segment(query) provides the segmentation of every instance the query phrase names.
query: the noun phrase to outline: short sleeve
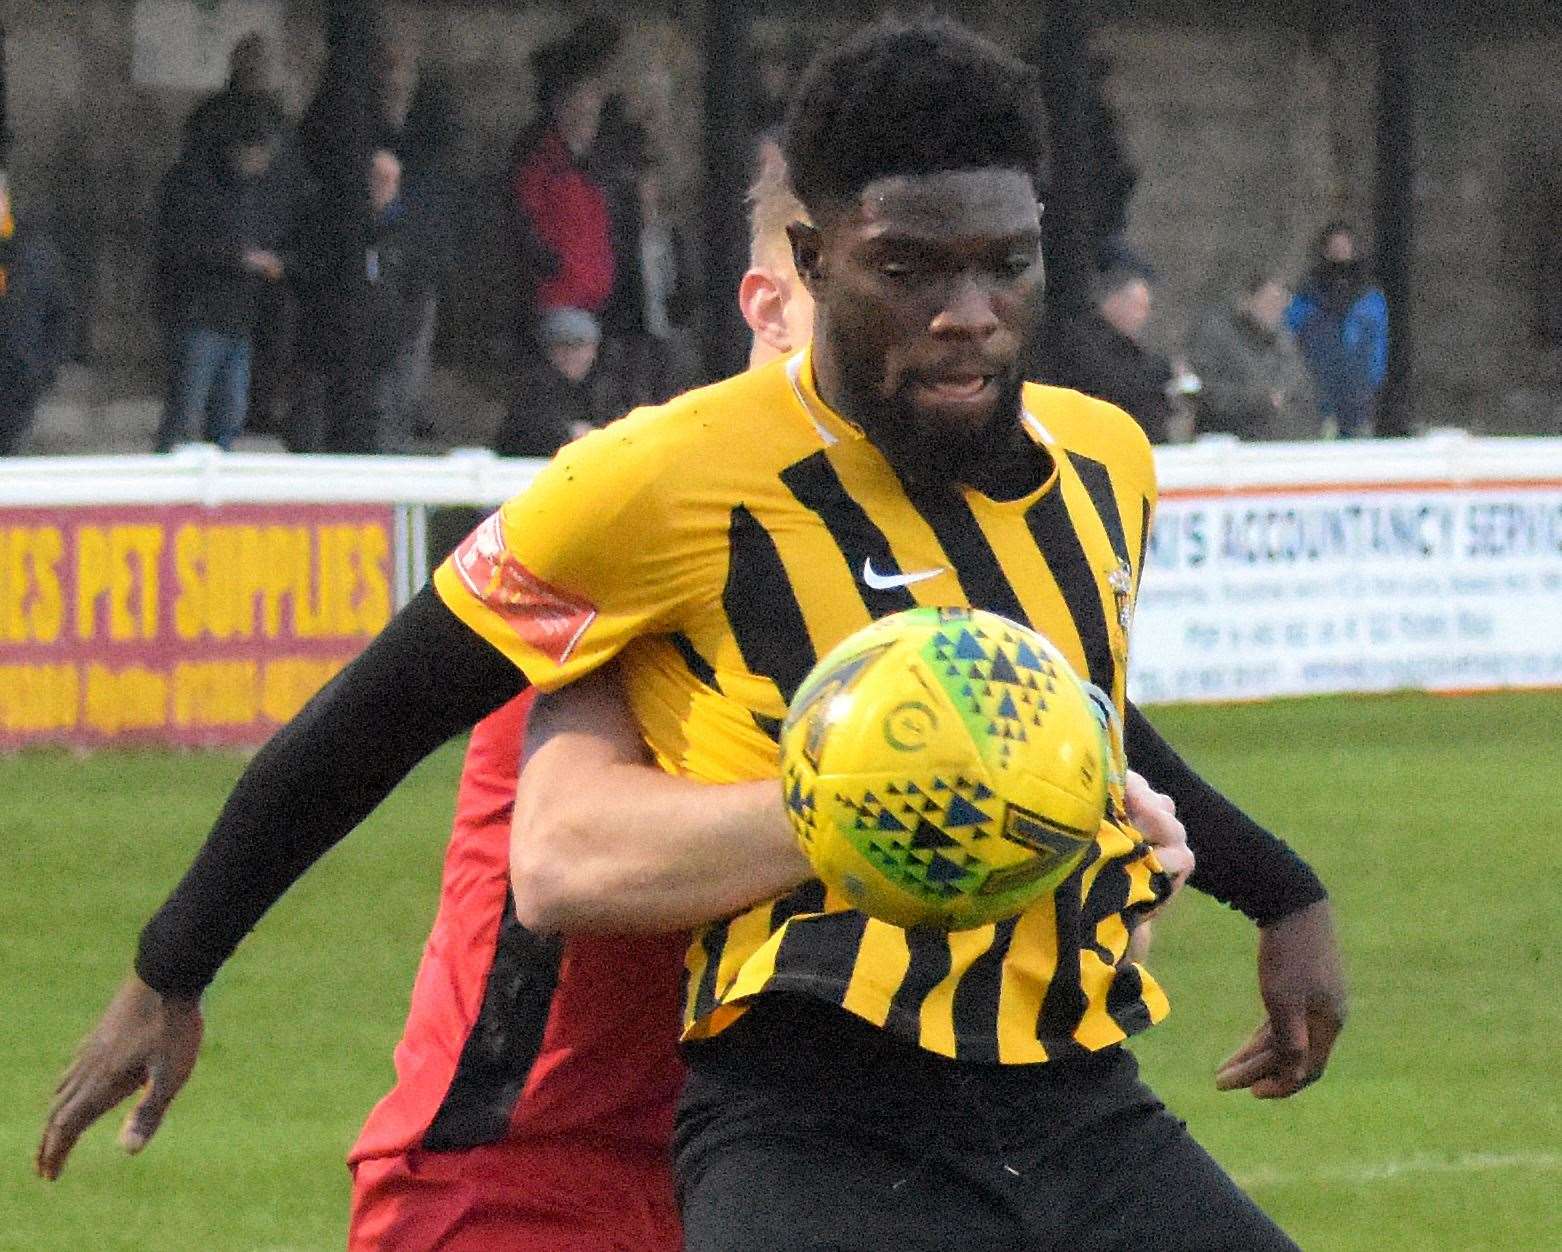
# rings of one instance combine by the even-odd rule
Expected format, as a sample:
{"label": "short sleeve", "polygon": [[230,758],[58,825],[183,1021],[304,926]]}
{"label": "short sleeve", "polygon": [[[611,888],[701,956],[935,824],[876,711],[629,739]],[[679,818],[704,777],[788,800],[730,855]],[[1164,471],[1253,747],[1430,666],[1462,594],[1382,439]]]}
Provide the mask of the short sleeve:
{"label": "short sleeve", "polygon": [[540,690],[556,689],[604,664],[636,637],[666,631],[692,593],[699,574],[687,551],[688,525],[673,524],[673,512],[663,505],[662,458],[654,452],[656,440],[629,418],[564,448],[529,487],[480,524],[436,571],[433,584],[442,601],[471,628],[506,655]]}

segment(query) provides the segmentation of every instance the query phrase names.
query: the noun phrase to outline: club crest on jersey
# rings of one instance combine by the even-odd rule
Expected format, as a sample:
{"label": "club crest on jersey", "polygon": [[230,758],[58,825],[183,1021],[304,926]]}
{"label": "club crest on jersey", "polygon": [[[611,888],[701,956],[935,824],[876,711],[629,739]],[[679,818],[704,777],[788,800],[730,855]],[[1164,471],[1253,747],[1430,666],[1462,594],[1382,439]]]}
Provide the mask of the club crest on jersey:
{"label": "club crest on jersey", "polygon": [[1133,577],[1132,568],[1126,559],[1121,559],[1117,566],[1108,572],[1106,580],[1114,601],[1114,620],[1115,629],[1109,630],[1114,658],[1120,667],[1126,665],[1128,648],[1128,634],[1132,619],[1132,605]]}
{"label": "club crest on jersey", "polygon": [[528,570],[506,546],[501,513],[495,512],[480,525],[458,547],[453,558],[453,568],[469,592],[504,621],[523,642],[559,666],[566,662],[598,611],[589,601],[555,586]]}
{"label": "club crest on jersey", "polygon": [[1121,630],[1127,632],[1131,623],[1132,569],[1128,561],[1124,559],[1107,575],[1107,581],[1113,595],[1116,612],[1117,623]]}

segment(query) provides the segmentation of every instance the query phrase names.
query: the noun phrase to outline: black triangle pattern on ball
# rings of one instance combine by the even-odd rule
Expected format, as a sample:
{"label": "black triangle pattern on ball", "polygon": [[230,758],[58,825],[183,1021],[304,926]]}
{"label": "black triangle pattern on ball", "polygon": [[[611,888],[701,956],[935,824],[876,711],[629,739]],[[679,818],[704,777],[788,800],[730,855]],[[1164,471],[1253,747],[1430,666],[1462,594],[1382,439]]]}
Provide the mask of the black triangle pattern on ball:
{"label": "black triangle pattern on ball", "polygon": [[923,819],[918,825],[913,835],[910,846],[919,849],[946,849],[959,846],[957,841],[949,836],[936,826]]}
{"label": "black triangle pattern on ball", "polygon": [[986,813],[961,796],[956,793],[951,800],[943,822],[945,827],[979,826],[995,820],[992,816]]}
{"label": "black triangle pattern on ball", "polygon": [[959,882],[967,873],[964,866],[935,853],[927,867],[927,873],[929,880],[935,883],[953,885]]}

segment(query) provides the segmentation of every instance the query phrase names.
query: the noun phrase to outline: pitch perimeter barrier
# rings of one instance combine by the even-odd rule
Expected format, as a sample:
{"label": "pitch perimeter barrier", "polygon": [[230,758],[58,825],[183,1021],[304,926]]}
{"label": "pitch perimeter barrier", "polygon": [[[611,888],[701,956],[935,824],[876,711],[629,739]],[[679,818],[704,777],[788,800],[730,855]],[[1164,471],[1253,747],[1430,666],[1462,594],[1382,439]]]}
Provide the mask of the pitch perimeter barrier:
{"label": "pitch perimeter barrier", "polygon": [[[48,742],[87,747],[126,743],[243,746],[259,744],[372,638],[475,516],[525,487],[541,464],[466,451],[432,459],[229,454],[194,447],[167,456],[23,459],[0,462],[0,750]],[[1485,439],[1446,431],[1415,440],[1269,445],[1214,440],[1157,451],[1162,494],[1139,601],[1130,683],[1144,702],[1225,699],[1406,688],[1457,690],[1562,685],[1562,439]]]}

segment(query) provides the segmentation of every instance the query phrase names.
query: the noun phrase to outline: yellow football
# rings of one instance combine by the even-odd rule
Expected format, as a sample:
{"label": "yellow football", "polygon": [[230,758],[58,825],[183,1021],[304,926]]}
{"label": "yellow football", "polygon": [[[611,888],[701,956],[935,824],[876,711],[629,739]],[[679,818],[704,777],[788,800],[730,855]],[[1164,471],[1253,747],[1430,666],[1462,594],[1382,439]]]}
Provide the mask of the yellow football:
{"label": "yellow football", "polygon": [[847,638],[818,663],[796,694],[781,733],[782,782],[787,809],[800,845],[821,879],[865,913],[898,926],[965,930],[1014,915],[1051,891],[1077,866],[1098,832],[1107,804],[1108,740],[1103,713],[1060,652],[1040,634],[993,613],[961,608],[921,607],[886,617]]}

